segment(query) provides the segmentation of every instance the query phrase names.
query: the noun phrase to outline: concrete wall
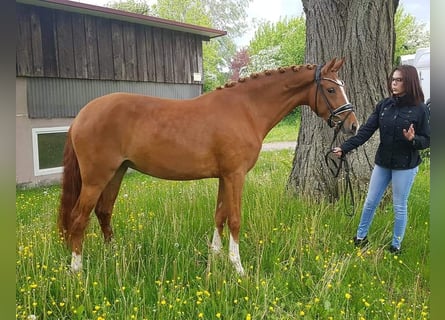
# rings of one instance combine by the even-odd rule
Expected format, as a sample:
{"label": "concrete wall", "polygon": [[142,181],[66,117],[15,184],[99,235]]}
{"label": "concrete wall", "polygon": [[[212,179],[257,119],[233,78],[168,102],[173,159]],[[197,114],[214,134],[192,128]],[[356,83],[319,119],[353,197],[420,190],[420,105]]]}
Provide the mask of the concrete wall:
{"label": "concrete wall", "polygon": [[53,174],[36,176],[34,172],[32,134],[32,129],[37,128],[65,126],[70,126],[73,119],[69,118],[65,119],[29,119],[28,115],[27,100],[27,78],[16,77],[16,82],[16,185],[33,186],[60,183],[61,174]]}

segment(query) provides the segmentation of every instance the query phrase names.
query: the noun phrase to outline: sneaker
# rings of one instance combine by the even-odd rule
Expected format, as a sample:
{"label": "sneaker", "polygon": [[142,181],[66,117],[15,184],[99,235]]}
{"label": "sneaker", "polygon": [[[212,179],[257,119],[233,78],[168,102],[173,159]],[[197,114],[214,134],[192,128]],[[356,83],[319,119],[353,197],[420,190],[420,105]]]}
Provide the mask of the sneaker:
{"label": "sneaker", "polygon": [[388,247],[388,251],[393,254],[399,254],[401,253],[401,249],[396,247],[392,245]]}
{"label": "sneaker", "polygon": [[366,246],[369,242],[367,238],[367,236],[366,236],[362,239],[358,239],[356,235],[355,237],[354,235],[353,240],[355,247],[362,247]]}

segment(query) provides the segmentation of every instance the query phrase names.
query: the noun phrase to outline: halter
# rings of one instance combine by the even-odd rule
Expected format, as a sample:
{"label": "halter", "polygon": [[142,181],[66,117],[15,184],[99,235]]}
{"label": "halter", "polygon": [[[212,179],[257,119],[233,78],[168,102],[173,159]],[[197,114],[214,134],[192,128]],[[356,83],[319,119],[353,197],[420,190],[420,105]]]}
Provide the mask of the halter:
{"label": "halter", "polygon": [[[343,124],[342,120],[335,121],[334,118],[340,114],[345,112],[349,112],[346,118],[354,111],[353,106],[349,103],[343,105],[335,109],[331,105],[323,90],[320,90],[322,94],[323,99],[328,108],[330,113],[330,117],[328,119],[328,124],[331,128],[336,127],[336,131],[340,130]],[[317,101],[318,93],[321,86],[321,81],[326,80],[334,83],[339,86],[344,87],[344,81],[338,81],[329,78],[321,77],[321,70],[324,64],[317,66],[315,74],[315,81],[317,85],[316,93],[315,98],[315,113],[318,115]]]}

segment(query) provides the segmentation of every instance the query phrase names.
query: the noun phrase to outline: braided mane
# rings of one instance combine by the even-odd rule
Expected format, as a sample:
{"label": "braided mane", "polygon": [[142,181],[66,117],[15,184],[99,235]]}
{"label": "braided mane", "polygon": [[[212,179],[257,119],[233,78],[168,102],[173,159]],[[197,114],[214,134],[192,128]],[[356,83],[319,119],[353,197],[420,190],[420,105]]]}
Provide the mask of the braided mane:
{"label": "braided mane", "polygon": [[220,90],[224,88],[228,88],[236,86],[239,83],[244,83],[250,80],[251,79],[257,79],[261,78],[265,76],[270,76],[276,74],[284,73],[288,71],[298,72],[302,69],[314,70],[313,69],[317,66],[314,64],[306,64],[302,65],[294,65],[286,67],[278,67],[277,69],[271,70],[265,70],[261,72],[257,73],[253,73],[246,77],[242,77],[237,80],[239,81],[229,81],[227,82],[223,85],[216,87],[216,90]]}

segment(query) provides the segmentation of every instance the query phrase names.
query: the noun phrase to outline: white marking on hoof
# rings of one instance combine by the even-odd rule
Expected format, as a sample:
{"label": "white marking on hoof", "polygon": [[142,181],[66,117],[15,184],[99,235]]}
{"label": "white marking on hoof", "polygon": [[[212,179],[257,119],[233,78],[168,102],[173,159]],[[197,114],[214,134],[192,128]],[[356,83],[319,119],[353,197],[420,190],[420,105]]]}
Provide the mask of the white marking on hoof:
{"label": "white marking on hoof", "polygon": [[234,266],[239,275],[243,275],[245,274],[244,270],[242,266],[240,257],[239,252],[239,244],[235,242],[235,241],[232,236],[233,235],[230,235],[229,248],[229,258]]}
{"label": "white marking on hoof", "polygon": [[211,250],[216,254],[220,253],[222,248],[222,243],[221,238],[217,229],[215,227],[215,230],[213,236],[211,247]]}
{"label": "white marking on hoof", "polygon": [[77,273],[81,271],[82,269],[82,256],[79,254],[74,253],[76,252],[72,252],[71,269],[71,271]]}

